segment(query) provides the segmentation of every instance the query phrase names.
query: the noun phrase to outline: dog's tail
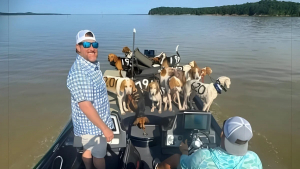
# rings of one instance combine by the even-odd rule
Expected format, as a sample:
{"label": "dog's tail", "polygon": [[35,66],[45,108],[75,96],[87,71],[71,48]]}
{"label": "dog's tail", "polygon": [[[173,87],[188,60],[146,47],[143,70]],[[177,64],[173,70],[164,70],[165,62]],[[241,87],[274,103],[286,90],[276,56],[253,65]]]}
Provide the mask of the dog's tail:
{"label": "dog's tail", "polygon": [[179,45],[177,45],[176,50],[177,55],[180,57],[179,52],[178,54],[178,49]]}

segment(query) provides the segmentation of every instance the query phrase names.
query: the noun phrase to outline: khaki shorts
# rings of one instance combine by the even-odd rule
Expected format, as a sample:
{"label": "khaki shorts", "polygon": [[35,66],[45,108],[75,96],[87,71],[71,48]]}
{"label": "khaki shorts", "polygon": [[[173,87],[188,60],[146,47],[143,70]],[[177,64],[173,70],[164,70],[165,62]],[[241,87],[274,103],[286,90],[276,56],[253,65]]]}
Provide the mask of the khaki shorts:
{"label": "khaki shorts", "polygon": [[81,136],[82,140],[83,149],[86,150],[90,150],[93,157],[98,158],[104,158],[106,156],[107,148],[107,144],[106,137],[102,136],[88,135],[83,135]]}

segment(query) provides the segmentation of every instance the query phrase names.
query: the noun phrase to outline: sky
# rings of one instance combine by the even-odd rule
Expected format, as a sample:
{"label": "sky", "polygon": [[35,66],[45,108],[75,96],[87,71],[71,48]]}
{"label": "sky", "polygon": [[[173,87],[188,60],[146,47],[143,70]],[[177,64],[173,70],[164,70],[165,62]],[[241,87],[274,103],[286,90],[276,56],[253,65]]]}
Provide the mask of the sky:
{"label": "sky", "polygon": [[[194,8],[203,7],[212,7],[216,6],[229,5],[242,4],[248,2],[256,2],[260,0],[0,0],[0,12],[24,12],[47,13],[52,13],[75,14],[148,14],[149,10],[152,8],[164,6],[167,7],[190,7]],[[300,2],[300,0],[288,0],[294,2]]]}

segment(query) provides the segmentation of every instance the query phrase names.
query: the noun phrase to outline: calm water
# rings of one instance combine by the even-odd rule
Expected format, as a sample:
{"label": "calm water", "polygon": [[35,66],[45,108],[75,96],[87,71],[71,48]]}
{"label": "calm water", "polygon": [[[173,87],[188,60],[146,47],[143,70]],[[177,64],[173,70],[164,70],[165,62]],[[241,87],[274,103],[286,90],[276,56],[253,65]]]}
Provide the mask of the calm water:
{"label": "calm water", "polygon": [[[179,44],[179,51],[182,58],[182,64],[195,60],[200,67],[210,66],[213,70],[212,77],[216,78],[224,75],[230,77],[232,82],[231,88],[217,97],[211,108],[214,116],[220,124],[227,118],[236,115],[246,118],[251,124],[255,135],[250,142],[249,149],[256,152],[261,158],[264,168],[299,168],[300,130],[300,56],[300,18],[268,17],[230,17],[208,16],[158,16],[136,15],[72,15],[70,16],[0,16],[0,23],[0,135],[1,168],[7,168],[16,169],[33,167],[50,147],[66,123],[71,113],[70,106],[70,95],[66,85],[66,78],[69,70],[76,57],[75,50],[75,36],[80,29],[89,29],[94,31],[97,39],[100,43],[99,56],[102,71],[112,68],[107,61],[107,54],[112,53],[122,56],[121,49],[126,45],[132,48],[132,30],[136,27],[136,47],[142,49],[156,49],[158,53],[163,51],[170,55],[174,54],[176,45]],[[210,82],[210,78],[206,77],[206,83]]]}

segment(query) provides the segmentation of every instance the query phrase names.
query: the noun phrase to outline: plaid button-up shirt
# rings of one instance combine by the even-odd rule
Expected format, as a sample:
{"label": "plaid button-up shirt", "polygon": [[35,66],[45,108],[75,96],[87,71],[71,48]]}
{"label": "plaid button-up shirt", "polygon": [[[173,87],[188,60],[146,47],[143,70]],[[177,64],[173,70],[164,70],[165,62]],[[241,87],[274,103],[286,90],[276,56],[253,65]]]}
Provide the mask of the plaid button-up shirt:
{"label": "plaid button-up shirt", "polygon": [[102,131],[89,120],[79,107],[78,103],[82,101],[90,101],[98,113],[100,117],[107,126],[111,129],[114,127],[112,120],[110,116],[110,108],[106,86],[100,68],[100,64],[98,61],[95,64],[88,61],[79,55],[78,55],[76,59],[69,72],[67,80],[67,87],[69,88],[71,95],[72,120],[74,128],[74,133],[76,136],[87,135],[103,135]]}

